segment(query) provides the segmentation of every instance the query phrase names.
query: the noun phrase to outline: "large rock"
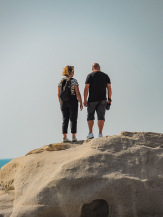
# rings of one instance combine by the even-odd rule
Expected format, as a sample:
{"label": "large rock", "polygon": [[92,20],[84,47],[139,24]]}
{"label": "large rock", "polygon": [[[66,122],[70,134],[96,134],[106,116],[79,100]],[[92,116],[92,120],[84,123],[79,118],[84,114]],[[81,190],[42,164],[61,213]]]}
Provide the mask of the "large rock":
{"label": "large rock", "polygon": [[0,185],[0,217],[7,217],[11,215],[12,213],[13,204],[13,200],[11,199],[7,193],[5,193],[5,192]]}
{"label": "large rock", "polygon": [[8,198],[4,194],[0,196],[0,216],[23,217],[119,217],[163,217],[163,134],[151,133],[138,133],[122,132],[121,135],[101,138],[83,142],[83,144],[52,144],[28,153],[27,156],[15,159],[3,167],[0,171],[0,184],[10,198],[10,205],[8,213],[4,211],[2,204]]}

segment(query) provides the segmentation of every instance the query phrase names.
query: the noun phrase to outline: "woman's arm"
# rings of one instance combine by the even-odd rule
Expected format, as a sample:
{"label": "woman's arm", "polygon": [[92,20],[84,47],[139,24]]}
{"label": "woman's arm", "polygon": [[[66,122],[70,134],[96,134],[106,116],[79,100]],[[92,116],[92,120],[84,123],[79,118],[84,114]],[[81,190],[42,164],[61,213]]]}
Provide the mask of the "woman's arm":
{"label": "woman's arm", "polygon": [[58,86],[58,99],[60,103],[59,91],[60,89]]}
{"label": "woman's arm", "polygon": [[78,85],[76,85],[75,88],[75,92],[78,100],[80,104],[80,108],[82,111],[83,107],[82,100],[81,96]]}

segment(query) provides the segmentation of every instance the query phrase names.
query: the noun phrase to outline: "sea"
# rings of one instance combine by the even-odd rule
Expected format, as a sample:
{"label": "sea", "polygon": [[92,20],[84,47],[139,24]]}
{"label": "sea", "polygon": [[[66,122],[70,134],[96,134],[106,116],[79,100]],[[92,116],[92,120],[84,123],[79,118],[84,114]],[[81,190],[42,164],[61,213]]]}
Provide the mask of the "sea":
{"label": "sea", "polygon": [[2,166],[3,166],[12,160],[13,159],[0,159],[0,170]]}

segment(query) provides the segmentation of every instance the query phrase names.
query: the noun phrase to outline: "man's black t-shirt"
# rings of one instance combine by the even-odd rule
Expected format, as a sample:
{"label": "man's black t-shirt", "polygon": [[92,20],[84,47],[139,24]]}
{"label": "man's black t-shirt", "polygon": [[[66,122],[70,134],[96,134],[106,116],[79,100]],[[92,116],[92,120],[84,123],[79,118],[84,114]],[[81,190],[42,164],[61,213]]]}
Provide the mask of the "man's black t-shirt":
{"label": "man's black t-shirt", "polygon": [[86,80],[85,84],[90,84],[89,89],[89,93],[88,102],[93,102],[102,100],[106,100],[106,88],[108,83],[111,84],[111,83],[110,79],[108,75],[100,71],[95,71],[97,72],[93,72],[88,75]]}

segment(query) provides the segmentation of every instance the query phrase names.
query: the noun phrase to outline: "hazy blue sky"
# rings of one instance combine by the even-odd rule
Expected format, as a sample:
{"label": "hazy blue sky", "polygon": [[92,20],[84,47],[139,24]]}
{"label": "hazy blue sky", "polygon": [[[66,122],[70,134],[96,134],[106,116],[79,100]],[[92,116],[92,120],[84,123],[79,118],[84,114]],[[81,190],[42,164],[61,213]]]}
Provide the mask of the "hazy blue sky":
{"label": "hazy blue sky", "polygon": [[[57,85],[61,77],[63,67],[69,64],[75,66],[75,77],[78,81],[80,85],[79,87],[82,95],[87,74],[91,72],[92,63],[97,62],[101,65],[101,70],[108,74],[111,78],[113,94],[112,97],[113,100],[111,110],[106,113],[106,120],[103,135],[110,135],[118,134],[122,131],[150,131],[163,133],[163,0],[157,0],[65,0],[0,0],[0,158],[16,157],[24,155],[29,151],[47,144],[58,142],[62,140],[61,128],[62,122],[62,117],[57,97]],[[81,112],[79,112],[78,127],[78,139],[84,139],[88,133],[86,118],[87,115],[86,108]],[[97,126],[94,126],[94,134],[97,138],[98,133]]]}

